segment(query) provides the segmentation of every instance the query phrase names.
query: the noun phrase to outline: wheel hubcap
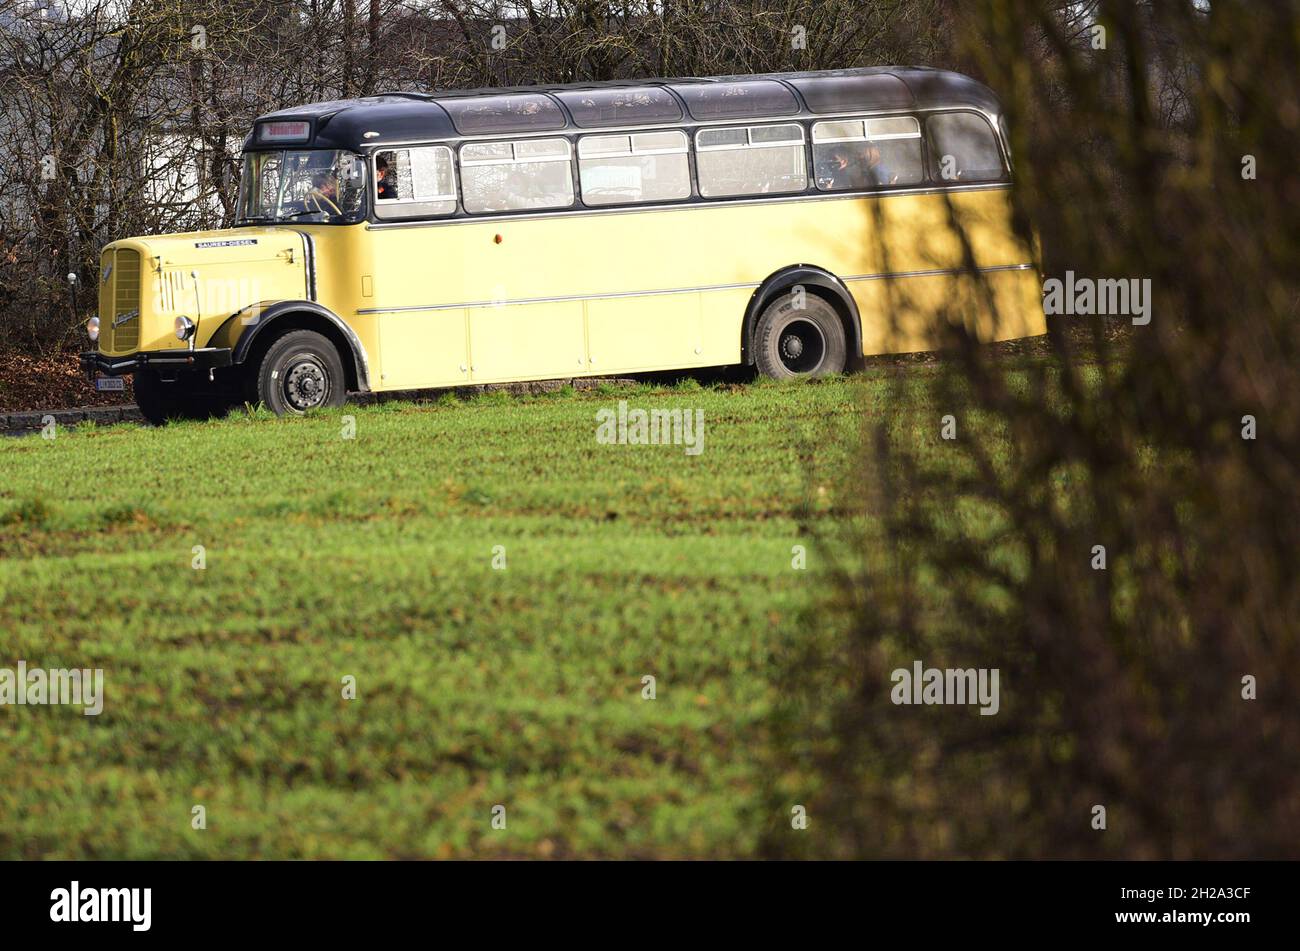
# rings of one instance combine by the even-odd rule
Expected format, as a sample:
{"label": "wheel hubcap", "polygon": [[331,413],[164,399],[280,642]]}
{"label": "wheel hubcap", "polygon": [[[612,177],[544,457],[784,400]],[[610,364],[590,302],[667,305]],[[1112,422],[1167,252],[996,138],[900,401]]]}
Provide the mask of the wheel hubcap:
{"label": "wheel hubcap", "polygon": [[800,319],[792,321],[780,331],[778,347],[779,357],[783,366],[792,373],[805,374],[813,372],[821,365],[825,352],[825,340],[819,327],[811,321]]}
{"label": "wheel hubcap", "polygon": [[300,412],[321,405],[326,399],[329,389],[328,379],[322,367],[314,361],[304,360],[293,366],[285,377],[284,392],[287,403],[295,410]]}

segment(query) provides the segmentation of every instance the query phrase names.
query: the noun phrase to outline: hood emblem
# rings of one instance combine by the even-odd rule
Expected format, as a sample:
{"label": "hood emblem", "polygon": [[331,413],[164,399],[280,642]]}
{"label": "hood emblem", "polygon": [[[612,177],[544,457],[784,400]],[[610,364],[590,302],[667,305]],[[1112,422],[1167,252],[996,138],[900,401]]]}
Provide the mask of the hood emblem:
{"label": "hood emblem", "polygon": [[131,311],[116,316],[113,318],[112,327],[115,328],[133,319],[138,316],[139,311]]}

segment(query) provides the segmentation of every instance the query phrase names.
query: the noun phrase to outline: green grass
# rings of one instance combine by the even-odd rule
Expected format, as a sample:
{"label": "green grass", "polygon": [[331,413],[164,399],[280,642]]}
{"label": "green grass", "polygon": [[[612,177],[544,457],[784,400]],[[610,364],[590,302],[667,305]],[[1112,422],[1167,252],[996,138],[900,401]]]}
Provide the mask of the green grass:
{"label": "green grass", "polygon": [[[774,697],[772,652],[779,638],[798,635],[801,614],[819,595],[818,552],[809,550],[809,571],[791,570],[797,511],[827,511],[830,475],[851,452],[860,387],[885,393],[883,377],[792,385],[603,387],[595,392],[385,404],[281,421],[263,413],[154,430],[119,424],[0,443],[0,666],[104,668],[105,709],[97,718],[70,707],[0,706],[0,857],[181,857],[744,856],[753,854],[766,821],[761,746]],[[703,409],[707,428],[703,454],[691,458],[680,447],[598,445],[594,414],[621,399],[635,407]],[[657,700],[642,700],[642,676],[657,677]],[[191,807],[206,807],[207,829],[191,829]],[[506,806],[507,829],[492,829],[491,808]],[[356,677],[358,699],[341,698],[344,675]],[[356,439],[341,439],[345,415],[355,416]],[[493,570],[494,546],[505,546],[506,570]],[[196,545],[206,549],[206,570],[191,568]]]}

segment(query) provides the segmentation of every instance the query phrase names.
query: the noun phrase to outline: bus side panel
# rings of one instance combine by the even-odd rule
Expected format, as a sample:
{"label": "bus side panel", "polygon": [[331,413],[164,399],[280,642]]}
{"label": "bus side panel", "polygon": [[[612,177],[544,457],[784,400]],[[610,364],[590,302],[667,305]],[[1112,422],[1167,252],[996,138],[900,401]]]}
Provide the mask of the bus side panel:
{"label": "bus side panel", "polygon": [[468,322],[466,309],[449,309],[440,311],[389,313],[378,317],[378,332],[383,371],[383,386],[375,389],[412,388],[461,385],[468,381]]}
{"label": "bus side panel", "polygon": [[744,315],[753,292],[752,288],[744,287],[738,289],[718,290],[705,293],[702,298],[703,326],[703,347],[699,362],[700,366],[720,366],[740,363],[741,357],[741,340]]}
{"label": "bus side panel", "polygon": [[701,295],[697,292],[624,298],[594,299],[587,302],[587,324],[591,371],[595,372],[655,370],[689,365],[698,361],[703,350],[701,318]]}
{"label": "bus side panel", "polygon": [[946,320],[963,324],[967,332],[986,343],[1046,333],[1037,274],[1033,269],[985,272],[977,278],[971,275],[939,275],[853,281],[848,284],[862,316],[863,348],[864,355],[913,352],[933,349],[941,342],[937,324]]}
{"label": "bus side panel", "polygon": [[[1009,192],[995,188],[959,192],[706,204],[687,207],[461,221],[372,231],[373,297],[360,306],[378,309],[463,305],[469,311],[467,376],[447,373],[460,365],[464,341],[458,329],[444,342],[429,310],[383,315],[383,373],[375,388],[531,379],[730,364],[740,361],[742,319],[753,291],[768,276],[795,263],[820,267],[846,281],[860,307],[865,353],[933,349],[940,339],[931,322],[959,299],[973,306],[968,317],[983,339],[996,340],[1044,332],[1035,272],[989,271],[999,318],[974,294],[965,295],[953,273],[972,259],[977,267],[1008,268],[1032,263],[1032,253],[1011,230]],[[421,359],[432,367],[422,378],[417,374]]]}
{"label": "bus side panel", "polygon": [[494,382],[574,376],[584,369],[586,352],[582,301],[560,301],[534,304],[506,304],[468,309],[471,364],[470,380],[474,382]]}
{"label": "bus side panel", "polygon": [[378,326],[378,351],[372,355],[372,389],[379,390],[461,385],[468,383],[470,366],[467,307],[438,310],[391,310],[395,308],[430,308],[469,303],[458,280],[462,269],[463,228],[452,226],[387,229],[367,229],[370,296],[353,306],[381,311],[373,318]]}
{"label": "bus side panel", "polygon": [[[363,314],[358,311],[376,306],[376,247],[372,232],[363,224],[344,226],[309,224],[296,229],[310,235],[313,241],[316,301],[348,323],[356,334],[365,352],[368,368],[370,387],[375,390],[393,388],[394,384],[382,380],[381,374],[385,372],[382,359],[386,346],[381,344],[381,319],[373,314]],[[384,323],[391,339],[402,340],[402,335],[412,333],[412,328],[395,329],[397,325]]]}

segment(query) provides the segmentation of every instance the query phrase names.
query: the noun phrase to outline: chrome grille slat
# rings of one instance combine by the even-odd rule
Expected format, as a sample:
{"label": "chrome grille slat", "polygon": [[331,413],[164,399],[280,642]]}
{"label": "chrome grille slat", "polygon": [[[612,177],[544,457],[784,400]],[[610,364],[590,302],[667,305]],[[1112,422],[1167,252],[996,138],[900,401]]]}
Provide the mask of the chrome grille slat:
{"label": "chrome grille slat", "polygon": [[139,252],[132,249],[119,249],[116,253],[113,277],[114,296],[113,317],[114,322],[124,315],[134,313],[134,318],[112,327],[112,348],[116,353],[138,349],[140,337],[140,299],[141,281]]}

